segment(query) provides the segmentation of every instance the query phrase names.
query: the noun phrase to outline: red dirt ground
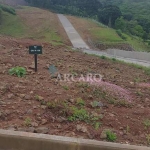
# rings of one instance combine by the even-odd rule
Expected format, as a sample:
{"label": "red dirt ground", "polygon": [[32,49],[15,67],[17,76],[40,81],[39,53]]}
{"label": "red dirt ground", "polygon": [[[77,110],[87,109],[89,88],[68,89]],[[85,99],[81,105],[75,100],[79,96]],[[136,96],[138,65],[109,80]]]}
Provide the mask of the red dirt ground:
{"label": "red dirt ground", "polygon": [[[65,136],[89,138],[99,140],[106,140],[106,138],[102,136],[102,132],[106,129],[112,130],[117,136],[117,143],[126,143],[140,145],[149,145],[147,138],[150,133],[150,125],[144,125],[144,123],[148,118],[150,121],[150,86],[146,86],[150,83],[150,76],[146,75],[143,70],[135,68],[131,66],[114,61],[100,58],[69,49],[64,46],[53,46],[48,43],[42,43],[29,39],[17,39],[1,36],[0,39],[0,96],[0,128],[32,132],[41,132],[36,129],[40,127],[45,127],[45,133]],[[78,78],[82,74],[92,73],[101,74],[103,77],[101,85],[96,85],[79,82],[63,82],[57,81],[55,77],[52,78],[48,70],[48,66],[53,64],[61,74],[67,73],[76,74]],[[34,60],[32,55],[28,55],[28,45],[41,44],[43,47],[43,54],[38,56],[38,72],[36,73],[30,68]],[[12,76],[8,74],[9,69],[16,66],[26,67],[27,71],[27,75],[23,78],[19,78],[16,76]],[[80,120],[76,117],[76,121],[70,121],[67,119],[75,114],[74,109],[83,110],[87,113],[89,117],[84,116],[85,118]],[[96,107],[92,107],[90,103],[95,101],[96,101],[103,105]],[[99,128],[95,129],[94,127],[95,123],[101,124]],[[128,103],[128,97],[132,101]],[[81,98],[84,103],[80,102]]]}

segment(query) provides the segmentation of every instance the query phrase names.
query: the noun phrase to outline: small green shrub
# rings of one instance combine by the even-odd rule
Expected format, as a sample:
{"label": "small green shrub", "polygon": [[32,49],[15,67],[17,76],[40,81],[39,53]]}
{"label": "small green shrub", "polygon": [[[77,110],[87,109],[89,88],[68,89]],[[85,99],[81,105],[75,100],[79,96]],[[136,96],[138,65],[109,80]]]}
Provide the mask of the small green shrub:
{"label": "small green shrub", "polygon": [[130,128],[128,124],[126,127],[126,133],[128,134],[130,132]]}
{"label": "small green shrub", "polygon": [[24,77],[26,73],[26,69],[22,67],[17,67],[19,66],[9,69],[9,74],[12,75],[17,75],[19,77]]}
{"label": "small green shrub", "polygon": [[68,86],[64,86],[62,87],[66,90],[69,90],[69,87]]}
{"label": "small green shrub", "polygon": [[30,119],[29,117],[25,119],[24,123],[26,126],[30,126],[31,124],[31,120],[32,122],[31,117]]}
{"label": "small green shrub", "polygon": [[81,106],[84,106],[85,104],[84,100],[81,98],[77,98],[77,103],[76,101],[77,105]]}
{"label": "small green shrub", "polygon": [[94,127],[97,131],[99,129],[102,124],[103,123],[97,122],[94,123]]}
{"label": "small green shrub", "polygon": [[0,3],[0,8],[4,11],[14,15],[16,15],[15,9],[14,9],[11,7],[5,5],[1,5]]}
{"label": "small green shrub", "polygon": [[148,129],[150,126],[150,120],[148,119],[147,119],[143,121],[143,123],[145,127],[145,129]]}
{"label": "small green shrub", "polygon": [[147,144],[150,144],[150,135],[149,133],[146,137],[147,141]]}
{"label": "small green shrub", "polygon": [[112,58],[113,61],[116,61],[116,58]]}
{"label": "small green shrub", "polygon": [[107,138],[108,141],[112,142],[116,141],[117,137],[115,133],[114,134],[111,130],[107,130],[106,132]]}
{"label": "small green shrub", "polygon": [[116,32],[123,40],[127,40],[127,38],[123,35],[121,30],[116,30]]}
{"label": "small green shrub", "polygon": [[99,57],[102,59],[106,59],[106,56],[103,55]]}
{"label": "small green shrub", "polygon": [[150,68],[149,67],[145,67],[144,70],[144,72],[148,75],[150,75]]}
{"label": "small green shrub", "polygon": [[120,30],[116,30],[116,32],[120,37],[122,33],[122,31]]}
{"label": "small green shrub", "polygon": [[88,121],[90,118],[89,113],[84,109],[78,109],[77,107],[73,107],[71,108],[72,114],[72,115],[68,117],[69,122],[70,121],[74,121],[78,120],[83,121]]}
{"label": "small green shrub", "polygon": [[100,102],[96,101],[92,101],[94,102],[91,102],[91,106],[94,107],[92,108],[99,107]]}
{"label": "small green shrub", "polygon": [[47,102],[47,106],[49,109],[53,108],[57,107],[56,106],[55,102]]}

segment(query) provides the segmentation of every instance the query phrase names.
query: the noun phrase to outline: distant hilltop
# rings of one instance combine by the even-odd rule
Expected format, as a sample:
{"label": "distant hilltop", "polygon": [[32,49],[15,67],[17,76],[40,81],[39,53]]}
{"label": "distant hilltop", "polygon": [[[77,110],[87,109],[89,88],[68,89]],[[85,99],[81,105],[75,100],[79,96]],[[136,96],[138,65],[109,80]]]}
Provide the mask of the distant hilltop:
{"label": "distant hilltop", "polygon": [[26,0],[0,0],[1,3],[6,4],[12,6],[22,5],[26,5],[28,4],[24,1]]}

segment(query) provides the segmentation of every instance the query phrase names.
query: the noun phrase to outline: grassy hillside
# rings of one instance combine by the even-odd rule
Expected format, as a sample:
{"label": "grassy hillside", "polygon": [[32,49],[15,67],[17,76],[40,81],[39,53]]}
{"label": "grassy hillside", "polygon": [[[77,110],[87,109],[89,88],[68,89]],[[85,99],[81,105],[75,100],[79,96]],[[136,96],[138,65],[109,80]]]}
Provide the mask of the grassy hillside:
{"label": "grassy hillside", "polygon": [[36,39],[43,42],[49,42],[53,44],[54,45],[61,45],[65,43],[69,45],[70,43],[65,32],[60,23],[57,17],[57,15],[48,11],[32,7],[21,7],[18,9],[16,9],[16,15],[5,11],[2,11],[2,22],[0,26],[0,34],[10,36],[21,38],[25,38]]}
{"label": "grassy hillside", "polygon": [[22,22],[21,22],[19,17],[17,15],[13,15],[9,13],[3,11],[2,22],[2,24],[0,26],[0,34],[7,35],[7,36],[22,37],[25,35],[26,29]]}
{"label": "grassy hillside", "polygon": [[17,12],[18,15],[21,19],[24,24],[27,28],[27,31],[25,37],[28,38],[37,39],[44,42],[50,42],[55,45],[61,45],[65,43],[67,43],[68,45],[69,41],[68,38],[57,16],[58,15],[53,13],[49,11],[48,11],[33,7],[22,7],[22,9],[18,9]]}
{"label": "grassy hillside", "polygon": [[19,37],[23,36],[25,32],[25,29],[23,23],[21,23],[21,21],[17,15],[16,16],[16,12],[15,9],[6,5],[0,4],[1,13],[0,28],[0,34],[6,35],[10,36]]}
{"label": "grassy hillside", "polygon": [[131,45],[131,47],[138,51],[149,51],[150,48],[139,38],[132,36],[126,35],[128,34],[123,34],[126,38],[126,40],[123,40],[116,32],[116,30],[107,27],[102,24],[90,19],[76,17],[72,16],[68,16],[68,18],[75,27],[76,29],[81,35],[84,40],[88,42],[89,38],[90,39],[96,43],[102,43],[107,45],[124,44]]}

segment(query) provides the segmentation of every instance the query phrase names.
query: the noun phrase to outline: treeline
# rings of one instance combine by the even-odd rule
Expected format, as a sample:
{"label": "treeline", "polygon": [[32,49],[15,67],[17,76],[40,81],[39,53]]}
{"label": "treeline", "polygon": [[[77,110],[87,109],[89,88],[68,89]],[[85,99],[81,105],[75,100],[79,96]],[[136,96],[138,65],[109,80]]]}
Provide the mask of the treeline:
{"label": "treeline", "polygon": [[80,16],[93,18],[98,20],[107,25],[114,27],[115,21],[117,18],[121,16],[121,12],[119,8],[119,7],[111,5],[112,4],[108,1],[110,0],[106,0],[107,2],[108,3],[100,2],[100,0],[62,0],[25,0],[32,5],[39,7],[47,8],[59,13],[62,13],[76,15]]}
{"label": "treeline", "polygon": [[121,10],[122,14],[122,17],[118,19],[117,18],[116,25],[116,29],[118,29],[122,31],[123,32],[134,35],[135,36],[141,37],[145,41],[150,39],[150,8],[150,0],[143,0],[145,1],[137,0],[111,0],[111,1],[113,5],[117,5]]}
{"label": "treeline", "polygon": [[41,0],[43,1],[39,0],[25,0],[32,5],[39,7],[41,7],[53,10],[53,11],[61,13],[69,13],[69,14],[82,16],[89,17],[93,17],[97,15],[98,11],[98,9],[102,7],[101,1],[100,3],[99,0],[81,0],[83,1],[79,0]]}
{"label": "treeline", "polygon": [[[25,0],[29,3],[34,6],[53,10],[54,12],[61,13],[70,14],[80,16],[93,18],[105,24],[118,30],[117,33],[124,39],[126,38],[122,36],[122,32],[124,32],[142,38],[146,41],[146,40],[150,39],[150,19],[147,18],[141,13],[139,17],[136,12],[137,11],[136,8],[137,3],[141,3],[141,1],[139,0],[88,0],[41,0]],[[133,9],[129,11],[128,7]],[[147,2],[149,1],[150,3],[150,0],[146,0]],[[145,10],[144,7],[143,10]]]}

